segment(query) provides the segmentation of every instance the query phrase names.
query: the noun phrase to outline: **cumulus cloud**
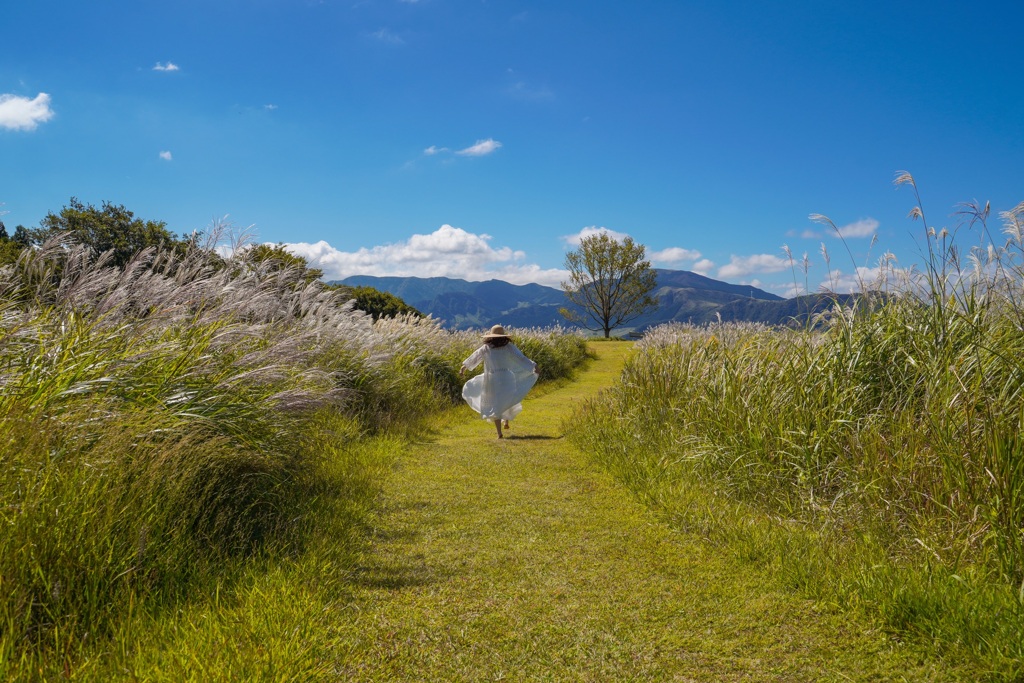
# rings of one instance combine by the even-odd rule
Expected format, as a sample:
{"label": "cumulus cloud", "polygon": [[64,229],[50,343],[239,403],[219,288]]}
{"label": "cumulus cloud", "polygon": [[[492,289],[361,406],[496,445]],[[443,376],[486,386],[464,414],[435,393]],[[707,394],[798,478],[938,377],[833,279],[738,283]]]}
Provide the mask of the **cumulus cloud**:
{"label": "cumulus cloud", "polygon": [[867,218],[839,227],[839,234],[844,238],[856,238],[871,237],[876,234],[879,226],[879,221],[872,218]]}
{"label": "cumulus cloud", "polygon": [[827,279],[822,281],[819,286],[820,290],[842,293],[856,292],[866,290],[887,290],[897,287],[904,290],[912,285],[916,286],[921,284],[920,275],[913,270],[899,267],[896,257],[890,251],[880,257],[876,266],[872,267],[857,267],[854,272],[847,273],[839,269],[830,271]]}
{"label": "cumulus cloud", "polygon": [[715,267],[715,262],[705,258],[698,261],[691,266],[691,270],[699,274],[707,276]]}
{"label": "cumulus cloud", "polygon": [[50,95],[40,92],[36,97],[31,99],[11,94],[0,94],[0,127],[12,130],[35,130],[39,124],[48,121],[55,115],[50,106]]}
{"label": "cumulus cloud", "polygon": [[433,145],[423,150],[424,155],[431,156],[450,151],[447,147],[438,147]]}
{"label": "cumulus cloud", "polygon": [[676,247],[672,247],[657,251],[650,252],[649,257],[652,262],[665,263],[677,263],[685,261],[695,261],[701,258],[701,254],[699,251]]}
{"label": "cumulus cloud", "polygon": [[848,293],[879,288],[886,282],[892,271],[885,271],[877,267],[858,267],[855,272],[847,273],[838,269],[831,272],[829,278],[820,282],[820,290],[840,293]]}
{"label": "cumulus cloud", "polygon": [[346,252],[335,248],[325,241],[314,243],[293,243],[284,245],[290,252],[306,259],[315,267],[322,269],[326,280],[343,279],[353,275],[435,277],[448,277],[477,281],[500,279],[516,284],[537,283],[556,287],[568,277],[565,271],[554,269],[543,269],[534,264],[523,263],[525,252],[507,247],[494,248],[490,245],[491,235],[477,234],[446,224],[429,234],[415,234],[405,241]]}
{"label": "cumulus cloud", "polygon": [[483,156],[488,155],[496,151],[502,147],[502,143],[491,138],[478,141],[472,146],[456,151],[455,154],[463,156]]}
{"label": "cumulus cloud", "polygon": [[589,226],[580,230],[578,234],[563,236],[562,240],[570,246],[578,247],[584,238],[603,233],[620,242],[630,235],[612,230],[605,227]]}
{"label": "cumulus cloud", "polygon": [[160,72],[175,72],[180,70],[180,67],[172,62],[169,61],[165,63],[159,62],[158,61],[152,69],[152,70]]}
{"label": "cumulus cloud", "polygon": [[791,263],[786,259],[772,254],[757,254],[749,256],[731,256],[729,263],[718,268],[718,277],[723,278],[741,278],[754,273],[773,273],[782,271],[789,268]]}
{"label": "cumulus cloud", "polygon": [[170,161],[172,160],[172,153],[166,150],[159,153],[159,158],[163,160]]}

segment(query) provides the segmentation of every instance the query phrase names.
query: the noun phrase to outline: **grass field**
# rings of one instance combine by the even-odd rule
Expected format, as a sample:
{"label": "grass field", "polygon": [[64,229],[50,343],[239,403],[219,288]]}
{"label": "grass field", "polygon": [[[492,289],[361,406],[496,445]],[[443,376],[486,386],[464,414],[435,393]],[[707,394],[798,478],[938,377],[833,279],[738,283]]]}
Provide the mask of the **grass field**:
{"label": "grass field", "polygon": [[579,378],[541,385],[528,399],[507,440],[495,440],[492,428],[463,406],[405,442],[380,437],[333,453],[335,492],[320,499],[303,548],[290,554],[268,552],[262,559],[227,568],[220,586],[201,591],[167,612],[141,613],[125,623],[113,646],[88,648],[67,673],[72,680],[136,680],[159,681],[259,680],[458,681],[507,680],[590,681],[627,680],[663,681],[970,680],[937,660],[894,642],[863,619],[825,609],[780,587],[775,579],[695,536],[675,531],[565,438],[567,415],[616,378],[629,343],[594,344],[599,357]]}

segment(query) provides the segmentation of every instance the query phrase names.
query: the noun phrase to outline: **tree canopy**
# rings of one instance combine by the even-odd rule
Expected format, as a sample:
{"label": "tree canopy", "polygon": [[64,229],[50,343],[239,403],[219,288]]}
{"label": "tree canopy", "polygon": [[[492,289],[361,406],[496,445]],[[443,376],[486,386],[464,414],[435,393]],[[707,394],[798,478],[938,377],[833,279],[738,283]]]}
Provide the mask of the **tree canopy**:
{"label": "tree canopy", "polygon": [[57,235],[66,233],[70,241],[88,246],[98,254],[112,251],[112,265],[124,266],[143,248],[163,246],[183,251],[188,243],[177,237],[166,228],[166,223],[162,221],[146,221],[135,217],[133,212],[122,205],[115,205],[105,201],[100,208],[82,203],[73,196],[68,204],[57,214],[49,213],[42,220],[38,229],[27,231],[33,245],[39,245]]}
{"label": "tree canopy", "polygon": [[388,292],[385,292],[369,286],[351,286],[338,284],[334,286],[344,291],[345,296],[353,300],[355,308],[370,314],[374,320],[384,317],[394,317],[400,315],[410,314],[423,318],[423,313],[411,306],[402,299]]}
{"label": "tree canopy", "polygon": [[656,274],[645,257],[645,246],[636,243],[628,236],[621,242],[602,232],[582,238],[578,249],[567,253],[564,264],[569,273],[569,279],[560,285],[575,309],[563,308],[559,311],[567,319],[594,331],[602,331],[607,339],[612,330],[657,307],[657,300],[650,295],[657,283]]}
{"label": "tree canopy", "polygon": [[273,271],[282,270],[286,268],[295,268],[299,270],[301,280],[305,285],[321,278],[323,274],[323,270],[309,267],[308,261],[304,258],[287,251],[284,245],[280,243],[276,245],[262,244],[249,247],[247,256],[254,261],[265,264]]}

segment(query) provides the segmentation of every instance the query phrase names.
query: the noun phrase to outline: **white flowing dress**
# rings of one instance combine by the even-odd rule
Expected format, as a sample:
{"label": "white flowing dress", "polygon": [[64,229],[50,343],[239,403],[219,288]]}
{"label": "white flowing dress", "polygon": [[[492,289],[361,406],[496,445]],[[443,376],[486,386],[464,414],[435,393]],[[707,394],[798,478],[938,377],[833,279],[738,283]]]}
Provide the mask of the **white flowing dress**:
{"label": "white flowing dress", "polygon": [[465,401],[485,420],[492,421],[496,419],[511,420],[522,411],[521,400],[534,385],[539,377],[535,373],[536,363],[526,358],[521,351],[511,343],[493,349],[485,343],[463,362],[462,367],[470,371],[482,362],[484,366],[484,372],[468,380],[464,386],[462,394]]}

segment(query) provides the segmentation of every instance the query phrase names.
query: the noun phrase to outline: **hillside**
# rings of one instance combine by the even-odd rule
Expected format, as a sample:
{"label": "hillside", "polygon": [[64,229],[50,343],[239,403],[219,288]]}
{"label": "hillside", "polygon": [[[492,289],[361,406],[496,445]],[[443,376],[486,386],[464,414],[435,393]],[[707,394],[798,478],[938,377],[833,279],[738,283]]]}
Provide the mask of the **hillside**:
{"label": "hillside", "polygon": [[[557,311],[567,303],[562,290],[537,284],[517,285],[498,280],[477,282],[441,277],[432,278],[353,276],[339,282],[351,286],[370,286],[397,296],[413,307],[440,320],[453,329],[483,328],[498,323],[515,327],[566,325],[566,321]],[[617,332],[641,331],[649,327],[672,321],[700,324],[716,321],[754,321],[774,325],[802,324],[808,314],[820,311],[831,299],[823,295],[786,299],[752,286],[732,284],[687,271],[656,269],[658,285],[654,293],[659,302],[658,310],[645,314]]]}

